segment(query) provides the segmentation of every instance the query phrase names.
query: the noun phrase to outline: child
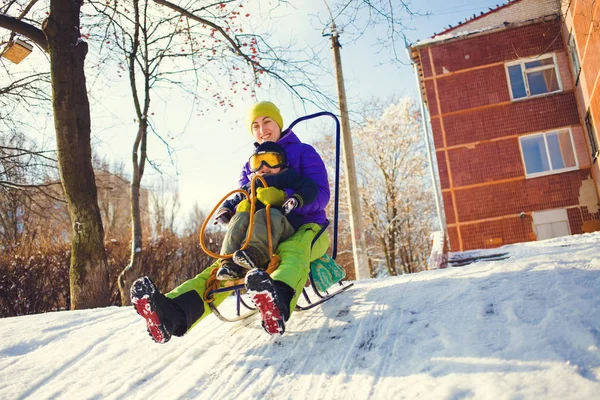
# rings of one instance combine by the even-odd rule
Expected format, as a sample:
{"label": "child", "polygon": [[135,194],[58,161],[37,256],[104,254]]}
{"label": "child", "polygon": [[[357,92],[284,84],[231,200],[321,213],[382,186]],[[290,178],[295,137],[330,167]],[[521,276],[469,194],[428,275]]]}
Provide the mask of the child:
{"label": "child", "polygon": [[[217,214],[215,222],[228,223],[228,229],[221,248],[221,254],[233,254],[233,259],[222,259],[216,278],[222,280],[241,279],[249,269],[260,268],[265,270],[270,258],[266,223],[271,225],[272,248],[276,249],[279,244],[293,235],[300,224],[295,221],[293,210],[315,201],[318,191],[316,183],[310,178],[300,177],[296,171],[286,167],[286,152],[282,146],[273,142],[255,143],[256,148],[249,161],[249,167],[254,174],[262,176],[266,181],[268,188],[264,188],[260,180],[255,180],[256,194],[257,198],[252,236],[247,249],[239,250],[245,242],[249,231],[250,203],[242,193],[224,202]],[[263,200],[272,205],[270,209],[270,220],[266,221],[266,214]],[[284,189],[291,189],[295,194],[286,199]],[[242,188],[250,192],[250,183]]]}

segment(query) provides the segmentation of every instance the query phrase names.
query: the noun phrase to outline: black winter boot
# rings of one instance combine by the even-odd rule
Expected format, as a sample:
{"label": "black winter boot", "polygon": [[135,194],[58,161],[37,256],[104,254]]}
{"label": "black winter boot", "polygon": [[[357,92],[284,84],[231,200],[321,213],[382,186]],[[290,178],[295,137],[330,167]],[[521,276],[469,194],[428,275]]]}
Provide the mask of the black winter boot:
{"label": "black winter boot", "polygon": [[163,295],[149,277],[142,277],[133,282],[130,292],[132,303],[138,314],[146,320],[147,330],[154,341],[158,343],[165,343],[169,341],[172,335],[182,336],[186,331],[187,327],[186,314],[178,304],[173,300]]}
{"label": "black winter boot", "polygon": [[240,279],[244,277],[249,270],[239,265],[228,259],[222,261],[215,277],[219,280],[235,280]]}
{"label": "black winter boot", "polygon": [[282,312],[284,317],[284,320],[287,321],[290,315],[290,311],[289,307],[293,297],[294,298],[295,290],[285,283],[280,281],[274,280],[274,284],[279,298],[283,306]]}
{"label": "black winter boot", "polygon": [[278,333],[282,335],[285,331],[285,322],[289,317],[289,302],[285,301],[284,297],[277,288],[276,284],[266,272],[258,269],[252,269],[246,276],[245,280],[247,292],[261,314],[262,325],[266,332],[273,335]]}
{"label": "black winter boot", "polygon": [[243,250],[239,250],[233,253],[233,262],[249,270],[256,268],[262,269],[266,269],[268,265],[269,261],[269,256],[263,253],[256,248],[250,246]]}

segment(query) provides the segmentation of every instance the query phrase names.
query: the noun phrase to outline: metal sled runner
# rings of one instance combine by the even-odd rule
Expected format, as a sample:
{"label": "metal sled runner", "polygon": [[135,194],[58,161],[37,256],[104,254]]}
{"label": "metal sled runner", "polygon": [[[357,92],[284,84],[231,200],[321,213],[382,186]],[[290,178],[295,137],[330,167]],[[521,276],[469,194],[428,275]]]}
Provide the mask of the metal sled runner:
{"label": "metal sled runner", "polygon": [[[220,287],[223,281],[216,281],[216,267],[207,286],[204,298],[216,317],[223,321],[232,322],[243,320],[259,312],[242,297],[242,292],[245,288],[243,280],[233,281],[225,281],[224,287]],[[320,112],[295,119],[288,128],[289,131],[300,122],[323,116],[329,116],[334,119],[336,126],[335,178],[334,189],[334,205],[332,253],[330,257],[334,262],[337,255],[339,196],[340,144],[340,123],[336,116],[329,112]],[[295,311],[304,311],[315,307],[352,287],[354,283],[345,283],[341,280],[324,290],[319,290],[316,283],[312,267],[308,276],[312,290],[312,297],[305,286],[302,293],[303,304],[296,304]],[[236,317],[226,317],[219,310],[212,300],[215,294],[225,292],[235,292],[236,298]],[[200,233],[200,243],[204,251],[215,257],[206,247],[204,243],[204,232],[207,224],[215,212],[216,208],[207,216]],[[327,220],[327,222],[313,239],[312,247],[329,226],[331,220]],[[271,267],[266,272],[272,272],[277,266]],[[250,212],[254,213],[254,203]],[[254,180],[251,188],[254,190]],[[267,206],[267,214],[269,211],[269,206]],[[231,193],[223,198],[228,198]],[[243,313],[241,307],[245,308]],[[244,246],[248,244],[249,239]]]}

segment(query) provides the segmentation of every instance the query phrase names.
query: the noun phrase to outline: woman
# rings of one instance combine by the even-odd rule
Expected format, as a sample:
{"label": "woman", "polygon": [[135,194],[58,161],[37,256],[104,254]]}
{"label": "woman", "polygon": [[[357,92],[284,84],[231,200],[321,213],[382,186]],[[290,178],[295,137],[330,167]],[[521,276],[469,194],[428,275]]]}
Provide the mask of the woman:
{"label": "woman", "polygon": [[[263,327],[270,334],[284,334],[286,322],[289,318],[307,279],[311,261],[323,255],[329,246],[329,240],[326,234],[321,235],[312,248],[312,241],[326,221],[325,208],[330,199],[329,185],[326,169],[321,158],[312,146],[301,142],[291,130],[282,131],[283,119],[278,108],[272,102],[258,102],[247,112],[246,125],[258,143],[275,142],[285,148],[289,167],[295,169],[301,177],[311,178],[319,186],[316,200],[307,205],[295,208],[289,213],[289,218],[298,220],[299,229],[287,240],[280,244],[276,252],[281,260],[279,267],[271,276],[259,269],[252,269],[246,276],[245,281],[247,292],[261,313]],[[165,295],[160,292],[148,277],[143,277],[134,282],[131,289],[131,298],[136,310],[146,321],[148,331],[156,342],[166,343],[172,335],[182,336],[209,313],[210,309],[202,299],[208,279],[213,269],[218,267],[221,262],[217,261],[194,278],[189,280]],[[263,189],[257,197],[263,204],[281,205],[285,199],[292,198],[294,193],[288,189],[282,190],[273,187]],[[248,183],[252,173],[247,162],[243,167],[239,181],[241,187]],[[214,305],[219,305],[230,293],[219,293],[214,296]],[[228,215],[218,214],[217,219],[226,220]]]}

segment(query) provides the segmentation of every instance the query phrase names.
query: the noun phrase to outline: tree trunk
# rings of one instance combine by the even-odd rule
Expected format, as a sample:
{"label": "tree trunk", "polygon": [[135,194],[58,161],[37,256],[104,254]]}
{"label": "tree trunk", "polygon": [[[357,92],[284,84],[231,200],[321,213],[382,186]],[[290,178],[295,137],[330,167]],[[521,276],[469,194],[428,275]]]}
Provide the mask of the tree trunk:
{"label": "tree trunk", "polygon": [[384,234],[379,237],[380,245],[383,250],[386,262],[386,267],[390,276],[396,276],[397,274],[395,268],[392,268],[393,254],[390,254],[387,243],[385,239],[385,234]]}
{"label": "tree trunk", "polygon": [[375,266],[374,268],[372,257],[369,256],[368,259],[368,265],[371,279],[372,278],[376,278],[377,276],[375,270]]}
{"label": "tree trunk", "polygon": [[[140,207],[139,205],[141,181],[144,173],[147,147],[147,136],[148,124],[147,117],[150,101],[150,90],[148,58],[147,53],[143,53],[144,91],[144,102],[141,106],[136,83],[136,62],[140,45],[140,9],[138,0],[133,0],[135,27],[131,51],[129,55],[129,76],[134,104],[138,121],[138,131],[134,142],[132,154],[133,174],[131,185],[131,212],[132,234],[130,264],[120,273],[118,282],[122,305],[130,305],[129,288],[134,280],[140,275],[142,264],[142,248],[143,242]],[[147,37],[143,36],[144,42],[147,50]],[[137,151],[142,152],[139,156]]]}
{"label": "tree trunk", "polygon": [[131,186],[131,212],[132,234],[131,253],[129,265],[120,273],[118,282],[122,305],[131,305],[131,302],[128,289],[136,278],[140,275],[142,264],[142,247],[143,243],[142,234],[141,218],[139,202],[140,198],[140,187],[142,175],[140,174],[139,167],[137,160],[137,151],[134,151],[134,160],[133,164],[134,170]]}
{"label": "tree trunk", "polygon": [[53,105],[60,176],[67,200],[72,224],[72,248],[70,270],[70,287],[71,309],[82,309],[110,305],[109,272],[104,246],[102,222],[97,200],[97,192],[91,158],[90,129],[90,114],[84,70],[84,62],[87,51],[87,44],[80,39],[80,1],[66,0],[52,0],[50,6],[50,14],[43,26],[43,31],[47,39],[51,68]]}

